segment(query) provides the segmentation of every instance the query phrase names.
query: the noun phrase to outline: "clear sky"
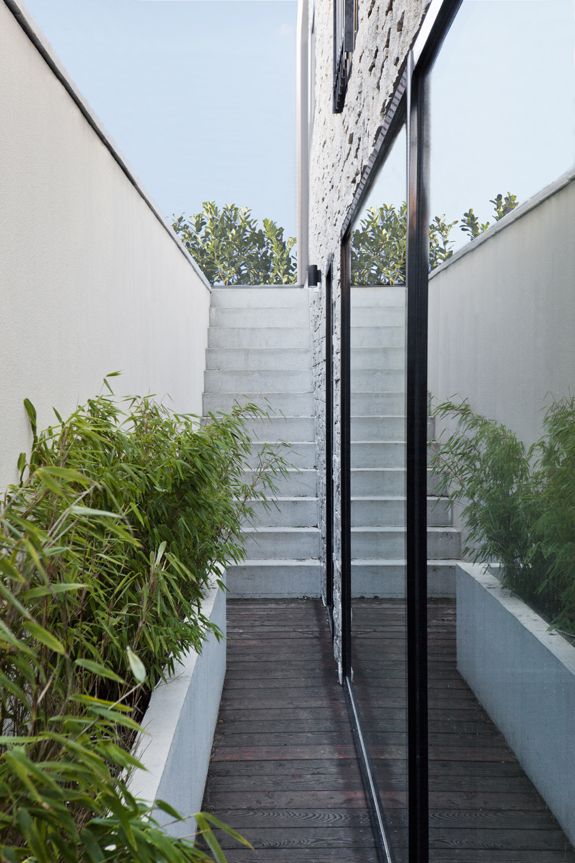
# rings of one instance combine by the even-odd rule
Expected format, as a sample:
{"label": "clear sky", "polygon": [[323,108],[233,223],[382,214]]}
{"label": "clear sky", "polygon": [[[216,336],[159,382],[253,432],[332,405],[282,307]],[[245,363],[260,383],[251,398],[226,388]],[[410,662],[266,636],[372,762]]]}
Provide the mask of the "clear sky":
{"label": "clear sky", "polygon": [[182,212],[195,213],[205,200],[250,206],[258,218],[269,216],[283,225],[290,234],[295,234],[295,48],[297,3],[293,0],[25,0],[25,4],[78,88],[129,165],[166,218]]}

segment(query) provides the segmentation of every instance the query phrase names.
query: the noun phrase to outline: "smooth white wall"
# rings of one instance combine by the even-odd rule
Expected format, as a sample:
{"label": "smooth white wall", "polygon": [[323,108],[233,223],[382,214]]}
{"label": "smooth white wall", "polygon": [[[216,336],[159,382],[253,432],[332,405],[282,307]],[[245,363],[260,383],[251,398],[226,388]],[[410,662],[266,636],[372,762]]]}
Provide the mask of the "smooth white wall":
{"label": "smooth white wall", "polygon": [[210,301],[209,285],[103,142],[4,3],[0,3],[0,488],[15,478],[15,458],[31,441],[21,400],[28,396],[37,407],[41,427],[53,420],[52,405],[65,414],[78,403],[100,391],[103,375],[117,369],[123,374],[114,384],[118,393],[154,393],[175,409],[200,413]]}
{"label": "smooth white wall", "polygon": [[430,281],[429,342],[429,389],[434,399],[468,398],[474,410],[507,425],[528,445],[541,434],[545,407],[554,400],[575,393],[575,243],[572,238],[575,221],[575,174],[564,177],[513,213],[437,271]]}

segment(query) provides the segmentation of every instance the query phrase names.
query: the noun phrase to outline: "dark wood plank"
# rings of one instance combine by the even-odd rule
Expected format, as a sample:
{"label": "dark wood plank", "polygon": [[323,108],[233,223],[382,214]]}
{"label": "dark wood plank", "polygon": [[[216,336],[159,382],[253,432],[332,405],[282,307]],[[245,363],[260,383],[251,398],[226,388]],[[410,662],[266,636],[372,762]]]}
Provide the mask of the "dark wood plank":
{"label": "dark wood plank", "polygon": [[342,688],[338,684],[325,611],[318,602],[245,603],[232,601],[228,606],[228,668],[203,807],[234,826],[253,843],[255,851],[234,848],[234,843],[222,836],[229,862],[292,863],[333,863],[373,863],[377,861],[368,810],[357,762]]}
{"label": "dark wood plank", "polygon": [[[324,608],[314,601],[229,601],[228,669],[203,807],[237,828],[253,843],[255,851],[239,848],[227,837],[222,842],[231,863],[377,863],[376,855],[342,689],[338,684]],[[502,737],[456,670],[455,603],[434,601],[429,604],[430,751],[431,863],[575,863],[574,851]],[[354,601],[354,686],[386,816],[395,863],[406,863],[407,794],[405,609],[402,601],[362,600]]]}

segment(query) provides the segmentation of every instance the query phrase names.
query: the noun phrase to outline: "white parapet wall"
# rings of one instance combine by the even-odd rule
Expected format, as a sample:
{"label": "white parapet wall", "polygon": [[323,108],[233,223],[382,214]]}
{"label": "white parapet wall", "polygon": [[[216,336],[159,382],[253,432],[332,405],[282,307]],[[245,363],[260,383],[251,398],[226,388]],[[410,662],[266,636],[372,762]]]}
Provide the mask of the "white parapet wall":
{"label": "white parapet wall", "polygon": [[526,772],[571,840],[575,843],[575,744],[573,730],[575,711],[575,647],[556,632],[550,631],[547,623],[520,599],[502,587],[500,581],[481,565],[460,564],[457,569],[457,657],[458,669],[505,738]]}
{"label": "white parapet wall", "polygon": [[180,659],[173,674],[153,691],[148,708],[142,722],[143,733],[136,742],[134,753],[143,765],[144,770],[137,770],[130,780],[130,790],[138,797],[152,804],[156,799],[164,800],[186,817],[186,821],[176,822],[164,812],[156,810],[156,817],[170,834],[182,837],[193,836],[196,828],[194,816],[201,808],[226,669],[226,595],[224,590],[214,588],[202,604],[203,615],[218,627],[223,637],[219,640],[211,633],[206,640],[199,655],[192,649]]}
{"label": "white parapet wall", "polygon": [[572,237],[575,220],[575,175],[574,171],[565,175],[514,211],[456,254],[432,274],[429,293],[429,388],[434,399],[468,398],[474,410],[507,425],[528,445],[541,434],[545,407],[554,400],[575,393],[575,244]]}
{"label": "white parapet wall", "polygon": [[34,29],[18,2],[0,0],[0,368],[0,488],[14,479],[17,454],[29,446],[30,437],[22,401],[27,396],[36,405],[40,427],[54,420],[52,406],[64,414],[101,389],[103,376],[114,370],[123,372],[115,384],[118,393],[153,394],[176,410],[200,413],[211,292],[208,282],[161,218]]}

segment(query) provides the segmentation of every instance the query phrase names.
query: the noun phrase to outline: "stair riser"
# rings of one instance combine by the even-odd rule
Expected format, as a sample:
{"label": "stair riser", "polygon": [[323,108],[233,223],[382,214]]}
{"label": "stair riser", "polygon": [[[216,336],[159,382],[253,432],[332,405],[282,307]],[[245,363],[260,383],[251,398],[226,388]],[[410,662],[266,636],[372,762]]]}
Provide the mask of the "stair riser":
{"label": "stair riser", "polygon": [[399,347],[403,348],[405,345],[405,331],[403,326],[384,326],[380,327],[376,326],[367,327],[352,327],[350,340],[352,352],[356,348],[378,348]]}
{"label": "stair riser", "polygon": [[384,307],[366,307],[359,305],[354,305],[354,295],[352,295],[350,315],[351,315],[351,329],[367,327],[405,327],[406,319],[404,308]]}
{"label": "stair riser", "polygon": [[[311,469],[315,467],[316,451],[316,445],[313,443],[305,443],[295,444],[295,443],[290,446],[284,446],[277,444],[273,446],[274,452],[281,456],[286,461],[288,468],[301,469]],[[262,445],[254,444],[252,453],[249,458],[248,463],[251,467],[255,468],[258,463],[259,456],[262,450]]]}
{"label": "stair riser", "polygon": [[401,468],[405,466],[405,444],[402,442],[374,442],[362,443],[352,442],[351,447],[351,462],[352,468]]}
{"label": "stair riser", "polygon": [[[284,476],[277,476],[275,479],[276,490],[273,492],[273,496],[284,497],[315,497],[317,494],[317,471],[292,471]],[[244,481],[249,482],[253,481],[254,474],[247,470],[243,475]]]}
{"label": "stair riser", "polygon": [[267,533],[244,534],[246,545],[246,555],[248,559],[304,560],[319,558],[320,552],[320,540],[318,532],[292,534],[279,530]]}
{"label": "stair riser", "polygon": [[[353,469],[351,475],[351,491],[353,497],[378,496],[405,496],[405,471],[397,469],[374,469],[370,470],[358,469]],[[428,470],[428,494],[434,496],[438,494],[438,481]]]}
{"label": "stair riser", "polygon": [[379,394],[388,392],[395,393],[403,392],[405,388],[406,378],[403,370],[390,370],[369,369],[365,370],[357,370],[351,372],[350,386],[352,394],[367,393]]}
{"label": "stair riser", "polygon": [[[379,526],[392,527],[405,527],[405,500],[352,500],[351,509],[352,527],[375,527]],[[447,500],[441,499],[438,501],[428,500],[427,509],[428,526],[433,527],[452,527],[452,521],[451,505]]]}
{"label": "stair riser", "polygon": [[210,327],[208,334],[208,345],[210,349],[225,348],[252,348],[259,349],[264,348],[293,349],[310,348],[310,334],[309,327],[294,328],[290,329],[274,327],[264,328],[246,328],[236,329],[228,327]]}
{"label": "stair riser", "polygon": [[403,348],[354,348],[351,352],[351,366],[352,374],[359,370],[397,370],[402,371],[405,367],[405,353]]}
{"label": "stair riser", "polygon": [[397,286],[356,286],[351,289],[351,302],[353,308],[365,306],[372,308],[393,307],[405,307],[406,291],[405,287]]}
{"label": "stair riser", "polygon": [[363,393],[355,393],[352,389],[351,398],[351,411],[352,417],[357,416],[375,416],[380,417],[386,415],[402,415],[405,411],[405,397],[403,393],[385,393],[381,394],[371,393],[367,394]]}
{"label": "stair riser", "polygon": [[[381,532],[377,531],[369,532],[363,532],[359,529],[354,529],[352,533],[351,550],[352,559],[400,559],[405,557],[405,532],[400,530]],[[428,550],[427,555],[429,560],[458,558],[460,554],[460,536],[456,531],[428,530]]]}
{"label": "stair riser", "polygon": [[244,404],[252,403],[271,413],[281,412],[287,416],[311,417],[313,413],[313,393],[266,393],[262,394],[246,393],[209,393],[204,395],[204,414],[211,412],[229,412],[235,403]]}
{"label": "stair riser", "polygon": [[267,509],[262,502],[256,501],[252,504],[255,519],[251,524],[267,527],[318,527],[318,501],[314,498],[299,498],[299,499],[271,501]]}
{"label": "stair riser", "polygon": [[[366,417],[354,416],[351,423],[351,435],[352,441],[405,441],[406,435],[406,422],[404,416],[380,416]],[[428,421],[428,440],[432,440],[434,436],[434,421],[431,417]]]}
{"label": "stair riser", "polygon": [[311,351],[306,349],[295,350],[291,349],[270,349],[211,349],[207,351],[206,357],[207,369],[212,370],[237,370],[241,369],[252,370],[275,371],[309,370],[311,366]]}
{"label": "stair riser", "polygon": [[[371,442],[351,442],[351,464],[353,468],[378,468],[395,467],[400,468],[405,466],[406,446],[404,442],[391,442],[387,441]],[[438,447],[435,443],[429,443],[428,448],[429,459]]]}
{"label": "stair riser", "polygon": [[[406,597],[406,588],[405,567],[402,565],[352,564],[352,589],[354,597],[376,597],[401,599]],[[456,572],[455,563],[437,564],[430,563],[427,568],[429,597],[454,597]]]}
{"label": "stair riser", "polygon": [[280,328],[309,327],[309,315],[307,307],[265,308],[237,308],[211,307],[210,312],[210,325],[217,327],[244,328],[262,328],[275,327]]}
{"label": "stair riser", "polygon": [[320,597],[322,588],[322,569],[319,565],[283,566],[280,561],[269,566],[252,566],[248,563],[227,568],[226,582],[228,590],[227,595],[231,598],[265,598],[272,597],[279,598]]}
{"label": "stair riser", "polygon": [[265,440],[299,442],[309,442],[315,439],[314,421],[312,417],[272,417],[274,418],[250,420],[246,426],[253,440]]}
{"label": "stair riser", "polygon": [[312,392],[312,369],[295,371],[257,371],[207,370],[204,377],[206,392],[211,394],[222,393],[250,393],[256,395],[260,393],[278,393],[283,394]]}
{"label": "stair riser", "polygon": [[232,288],[216,288],[211,291],[211,308],[239,308],[243,309],[252,308],[273,308],[300,307],[307,308],[308,300],[305,288],[244,288],[234,287]]}

